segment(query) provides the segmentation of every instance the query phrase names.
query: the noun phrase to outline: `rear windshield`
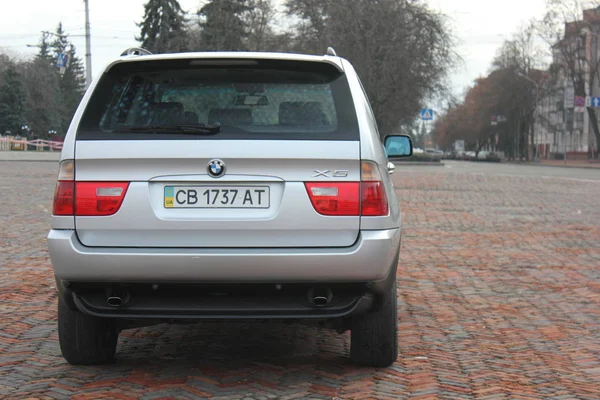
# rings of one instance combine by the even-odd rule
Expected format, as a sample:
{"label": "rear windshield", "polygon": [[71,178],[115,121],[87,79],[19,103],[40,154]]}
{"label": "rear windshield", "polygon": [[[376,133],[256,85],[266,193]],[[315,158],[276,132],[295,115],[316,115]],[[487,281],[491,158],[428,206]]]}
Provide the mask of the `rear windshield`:
{"label": "rear windshield", "polygon": [[[359,134],[354,105],[345,75],[334,66],[327,63],[266,60],[199,60],[184,60],[143,61],[118,64],[102,76],[85,110],[78,129],[77,140],[218,139],[358,140]],[[164,126],[201,126],[205,124],[220,125],[220,133],[213,135],[193,134],[177,132],[152,131],[149,127]]]}

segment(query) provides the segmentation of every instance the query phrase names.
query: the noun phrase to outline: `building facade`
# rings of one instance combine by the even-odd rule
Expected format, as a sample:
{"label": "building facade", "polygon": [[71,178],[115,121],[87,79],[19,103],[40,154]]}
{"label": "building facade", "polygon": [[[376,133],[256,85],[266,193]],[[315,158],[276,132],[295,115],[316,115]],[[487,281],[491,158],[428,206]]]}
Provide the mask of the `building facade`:
{"label": "building facade", "polygon": [[[574,83],[585,89],[587,96],[600,96],[600,81],[598,72],[599,60],[600,7],[583,11],[582,20],[565,24],[564,38],[553,47],[553,71],[547,71],[552,76],[551,83],[542,90],[536,111],[536,122],[534,130],[534,141],[537,158],[562,158],[567,151],[568,158],[592,158],[598,149],[587,108],[575,106],[571,109],[566,99],[575,95]],[[597,116],[600,107],[596,107],[595,111]]]}

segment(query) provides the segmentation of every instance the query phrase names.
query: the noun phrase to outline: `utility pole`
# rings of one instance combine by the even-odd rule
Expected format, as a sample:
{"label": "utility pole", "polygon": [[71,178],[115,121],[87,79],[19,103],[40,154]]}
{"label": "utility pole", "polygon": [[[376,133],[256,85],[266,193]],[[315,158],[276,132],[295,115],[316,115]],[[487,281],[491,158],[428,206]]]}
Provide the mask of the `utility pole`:
{"label": "utility pole", "polygon": [[89,3],[88,5],[89,0],[84,0],[85,6],[85,26],[86,48],[86,55],[85,53],[86,61],[86,84],[85,82],[86,90],[90,86],[92,78],[92,69],[91,46],[91,35],[90,31],[89,10]]}

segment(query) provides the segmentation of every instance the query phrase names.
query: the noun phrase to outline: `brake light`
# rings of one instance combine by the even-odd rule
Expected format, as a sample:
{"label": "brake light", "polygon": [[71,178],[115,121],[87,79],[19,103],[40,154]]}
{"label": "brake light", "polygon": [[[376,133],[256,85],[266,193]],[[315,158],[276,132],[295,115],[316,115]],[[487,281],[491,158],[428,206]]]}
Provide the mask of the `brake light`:
{"label": "brake light", "polygon": [[74,181],[57,181],[56,188],[54,197],[53,210],[53,215],[62,216],[74,216]]}
{"label": "brake light", "polygon": [[385,188],[379,170],[376,163],[364,160],[361,164],[361,182],[315,182],[305,183],[308,194],[314,209],[320,214],[328,216],[384,216],[388,215],[389,208]]}
{"label": "brake light", "polygon": [[75,182],[74,160],[65,160],[60,163],[59,170],[58,181],[56,187],[53,206],[53,215],[60,216],[107,216],[115,214],[120,208],[128,188],[129,182]]}
{"label": "brake light", "polygon": [[385,194],[385,190],[382,182],[361,182],[361,216],[384,216],[388,214],[388,205],[387,198]]}
{"label": "brake light", "polygon": [[75,190],[74,185],[74,160],[63,160],[59,165],[59,169],[58,180],[56,186],[53,205],[53,215],[62,216],[74,216],[74,194]]}
{"label": "brake light", "polygon": [[361,164],[361,216],[386,216],[388,213],[388,203],[384,185],[382,180],[381,175],[376,163],[369,161],[363,161]]}
{"label": "brake light", "polygon": [[75,189],[76,196],[75,205],[75,214],[78,216],[107,216],[115,214],[120,208],[129,185],[127,182],[76,182]]}
{"label": "brake light", "polygon": [[359,200],[360,194],[360,187],[358,182],[320,182],[318,183],[305,183],[308,193],[313,206],[318,213],[329,216],[359,216],[360,204]]}

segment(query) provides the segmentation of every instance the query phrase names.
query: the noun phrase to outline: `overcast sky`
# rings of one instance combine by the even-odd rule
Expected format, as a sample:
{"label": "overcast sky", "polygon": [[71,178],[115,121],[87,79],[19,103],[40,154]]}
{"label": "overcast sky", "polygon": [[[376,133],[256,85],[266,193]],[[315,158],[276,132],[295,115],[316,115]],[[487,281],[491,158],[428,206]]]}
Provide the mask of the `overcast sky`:
{"label": "overcast sky", "polygon": [[[494,1],[468,0],[429,0],[431,7],[442,12],[451,18],[454,30],[461,44],[457,50],[464,60],[463,64],[452,74],[452,87],[458,95],[476,78],[487,73],[490,63],[502,41],[507,38],[525,21],[535,17],[541,17],[544,10],[544,0],[512,0]],[[85,51],[85,39],[76,35],[84,35],[84,7],[83,0],[21,0],[13,1],[3,0],[8,3],[3,6],[4,10],[0,15],[0,48],[16,56],[25,56],[36,53],[36,49],[26,47],[37,44],[41,30],[54,30],[58,22],[62,21],[78,51],[79,56],[83,58]],[[90,0],[90,16],[92,32],[92,71],[94,76],[99,73],[104,65],[119,55],[124,48],[140,45],[133,38],[139,31],[135,24],[142,19],[144,0]],[[183,9],[193,13],[197,10],[201,0],[180,0]]]}

